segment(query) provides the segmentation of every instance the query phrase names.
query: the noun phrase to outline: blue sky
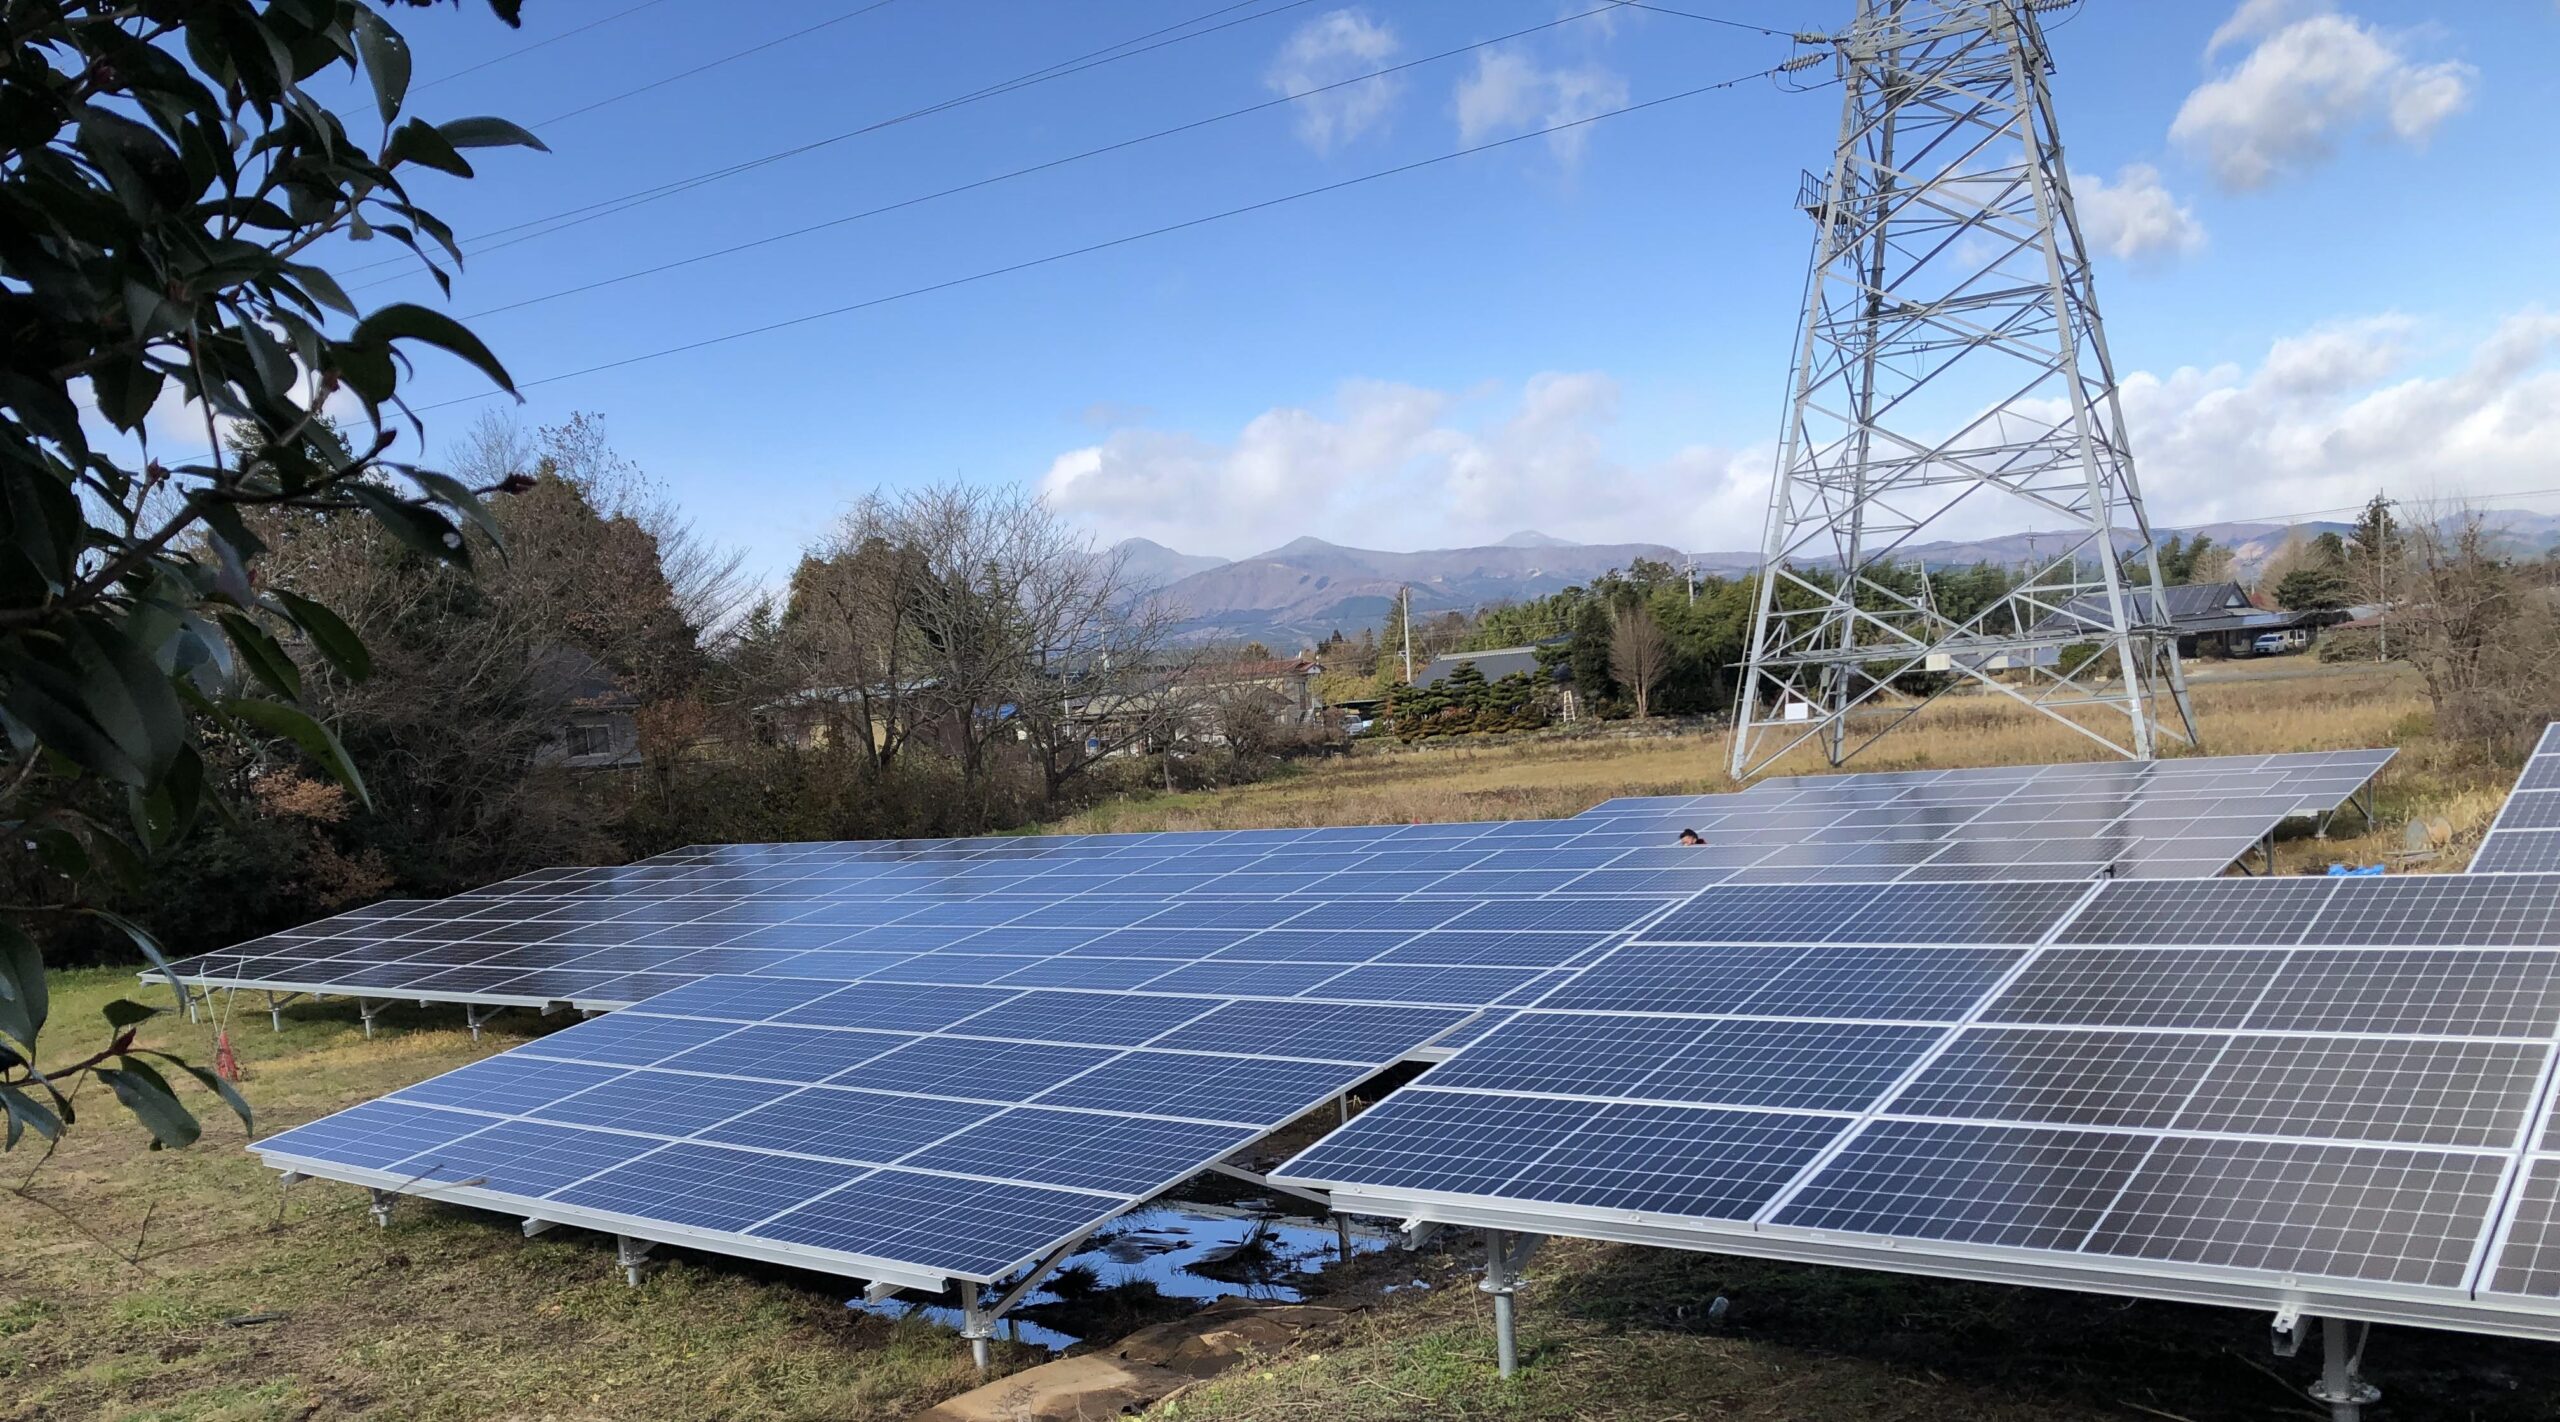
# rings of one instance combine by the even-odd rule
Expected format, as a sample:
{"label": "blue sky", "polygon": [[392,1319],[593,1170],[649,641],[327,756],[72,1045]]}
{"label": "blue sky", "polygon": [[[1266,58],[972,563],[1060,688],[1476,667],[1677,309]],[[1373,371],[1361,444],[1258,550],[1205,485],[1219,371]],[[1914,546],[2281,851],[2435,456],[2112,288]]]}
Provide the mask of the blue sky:
{"label": "blue sky", "polygon": [[[867,489],[947,477],[1038,484],[1095,532],[1238,556],[1304,533],[1374,547],[1458,546],[1530,527],[1572,537],[1721,549],[1755,544],[1811,227],[1791,206],[1799,170],[1826,165],[1839,92],[1792,93],[1761,81],[1102,253],[530,390],[527,423],[600,412],[617,446],[768,577]],[[2551,0],[2088,0],[2053,36],[2067,158],[2105,255],[2100,287],[2156,522],[2253,515],[2346,504],[2380,484],[2407,498],[2560,486],[2560,313],[2547,135],[2560,88],[2560,7]],[[1690,17],[1623,8],[1396,75],[945,200],[472,322],[521,378],[532,380],[1143,231],[1765,68],[1795,52],[1786,41]],[[492,112],[537,126],[552,154],[490,153],[476,182],[429,184],[428,199],[466,238],[846,131],[1212,12],[1222,0],[896,0],[719,67],[553,123],[551,117],[851,12],[856,0],[662,0],[508,58],[511,52],[629,8],[630,0],[531,0],[524,31],[506,31],[478,7],[401,12],[429,118]],[[1600,0],[1252,0],[1217,32],[894,126],[475,259],[449,304],[465,315],[1043,161],[1600,7]],[[1785,29],[1844,23],[1850,0],[1665,0],[1677,8]],[[422,402],[474,393],[466,371],[430,362],[415,389]],[[408,277],[359,292],[359,301],[436,298]],[[435,411],[437,437],[459,436],[475,406]]]}

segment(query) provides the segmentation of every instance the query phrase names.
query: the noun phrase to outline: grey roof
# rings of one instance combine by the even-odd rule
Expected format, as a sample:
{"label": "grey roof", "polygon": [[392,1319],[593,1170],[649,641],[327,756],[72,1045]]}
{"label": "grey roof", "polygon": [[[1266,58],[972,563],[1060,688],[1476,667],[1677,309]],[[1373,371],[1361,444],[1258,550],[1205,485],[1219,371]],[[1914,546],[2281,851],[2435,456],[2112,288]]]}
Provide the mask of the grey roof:
{"label": "grey roof", "polygon": [[[2170,623],[2182,632],[2212,631],[2240,625],[2237,619],[2260,613],[2238,582],[2171,585],[2162,590],[2158,609],[2165,609],[2165,619],[2155,610],[2149,589],[2127,590],[2127,614],[2138,624]],[[2088,594],[2075,599],[2037,624],[2038,632],[2069,630],[2074,623],[2084,625],[2094,630],[2110,623],[2106,600],[2101,594]]]}
{"label": "grey roof", "polygon": [[1424,686],[1434,685],[1454,672],[1461,663],[1472,662],[1489,682],[1517,673],[1526,673],[1534,677],[1542,674],[1534,647],[1524,646],[1444,654],[1434,658],[1417,679]]}

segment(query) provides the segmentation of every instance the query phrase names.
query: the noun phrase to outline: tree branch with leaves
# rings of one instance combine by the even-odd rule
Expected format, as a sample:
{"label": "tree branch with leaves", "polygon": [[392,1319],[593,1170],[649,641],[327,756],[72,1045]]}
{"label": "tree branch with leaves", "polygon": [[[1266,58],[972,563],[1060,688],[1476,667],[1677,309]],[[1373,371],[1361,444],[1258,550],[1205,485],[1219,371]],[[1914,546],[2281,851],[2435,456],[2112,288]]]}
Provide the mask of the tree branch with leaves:
{"label": "tree branch with leaves", "polygon": [[[398,243],[446,288],[462,254],[451,232],[409,189],[422,172],[470,178],[469,149],[543,146],[525,129],[493,117],[431,122],[408,115],[409,47],[381,9],[353,0],[191,0],[188,4],[0,0],[0,734],[0,826],[20,861],[0,925],[0,1101],[7,1145],[68,1127],[79,1079],[102,1080],[163,1146],[189,1143],[199,1128],[155,1058],[198,1080],[246,1121],[249,1107],[212,1073],[136,1047],[136,1028],[153,1010],[128,1002],[109,1007],[103,1048],[44,1070],[37,1065],[48,1009],[38,941],[49,919],[100,911],[87,892],[98,876],[140,876],[215,805],[203,751],[209,735],[288,743],[362,799],[364,780],[327,726],[304,709],[297,651],[354,680],[371,670],[364,644],[327,605],[265,577],[251,515],[267,509],[324,510],[369,518],[426,558],[468,567],[471,527],[495,534],[484,493],[416,458],[426,431],[401,393],[418,347],[447,352],[510,392],[511,376],[483,342],[447,315],[407,302],[362,311],[310,252],[331,239]],[[340,68],[368,81],[378,136],[360,139],[311,87]],[[166,969],[147,926],[115,920],[146,958]],[[510,25],[519,0],[490,0]]]}

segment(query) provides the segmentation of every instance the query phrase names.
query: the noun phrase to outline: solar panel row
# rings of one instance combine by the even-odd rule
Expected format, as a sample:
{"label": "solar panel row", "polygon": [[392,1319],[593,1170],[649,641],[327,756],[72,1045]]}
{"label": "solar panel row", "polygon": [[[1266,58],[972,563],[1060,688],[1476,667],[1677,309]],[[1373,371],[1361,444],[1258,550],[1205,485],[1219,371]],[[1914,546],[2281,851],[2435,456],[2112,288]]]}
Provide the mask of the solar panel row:
{"label": "solar panel row", "polygon": [[1342,1093],[1462,1018],[1458,1011],[1405,1007],[1235,1001],[1201,997],[711,977],[254,1144],[270,1164],[555,1220],[738,1252],[786,1246],[798,1262],[874,1278],[992,1282],[1202,1167]]}
{"label": "solar panel row", "polygon": [[2546,729],[2514,788],[2468,866],[2471,873],[2560,872],[2560,723]]}
{"label": "solar panel row", "polygon": [[[2015,784],[1935,787],[1942,803],[1879,818],[1867,840],[1809,841],[1867,813],[1855,804],[1788,815],[1778,847],[1670,848],[1663,816],[1619,812],[1566,822],[1070,840],[766,846],[685,850],[624,869],[546,872],[440,904],[387,905],[192,965],[202,981],[389,996],[640,1005],[258,1145],[278,1166],[877,1278],[990,1280],[1307,1109],[1351,1079],[1435,1040],[1494,1081],[1507,1061],[1540,1073],[1634,1163],[1651,1132],[1687,1139],[1700,1170],[1733,1130],[1789,1116],[1785,1141],[1826,1141],[2032,956],[2048,925],[2091,892],[2086,877],[2023,883],[1926,882],[1911,866],[1961,860],[1969,875],[2013,875],[2024,851],[2085,876],[2087,846],[2149,842],[2145,827],[2193,825],[2135,785],[2114,799],[2077,783],[2039,798]],[[1639,960],[1630,933],[1702,886],[1728,885],[1690,903]],[[1501,1095],[1460,1075],[1425,1098]],[[2229,772],[2281,783],[2306,767],[2250,764]],[[1619,1048],[1632,1032],[1660,1049],[1638,1064]]]}
{"label": "solar panel row", "polygon": [[[1408,903],[1300,903],[1276,914],[1248,904],[1208,910],[1182,901],[1079,899],[1068,913],[1034,901],[1007,900],[971,914],[946,903],[883,909],[819,899],[646,898],[609,901],[619,918],[594,921],[595,899],[523,895],[381,905],[179,966],[184,977],[208,985],[533,1005],[556,1001],[619,1007],[712,973],[837,983],[854,981],[1175,992],[1480,1006],[1536,995],[1553,971],[1581,961],[1639,916],[1659,910],[1669,898],[1509,900],[1441,899]],[[891,921],[859,926],[871,914]]]}
{"label": "solar panel row", "polygon": [[[2209,771],[2251,814],[2196,816],[2169,800],[2203,771],[2142,777],[2077,765],[2052,781],[2004,772],[1933,772],[1804,782],[1799,797],[1839,802],[1778,816],[1758,807],[1778,792],[1692,798],[1738,808],[1647,813],[1621,800],[1575,820],[1060,838],[757,845],[677,850],[624,868],[546,870],[443,903],[389,902],[175,964],[180,978],[204,986],[505,1005],[621,1006],[709,973],[767,974],[844,981],[929,970],[936,983],[970,969],[1014,985],[1231,990],[1256,994],[1489,1003],[1504,1000],[1495,977],[1211,968],[1205,961],[1493,965],[1479,956],[1378,957],[1401,946],[1342,932],[1560,930],[1581,913],[1595,924],[1617,912],[1610,904],[1574,910],[1565,900],[1653,902],[1713,884],[1793,884],[1841,879],[1964,882],[2041,875],[2082,878],[2109,866],[2122,876],[2216,874],[2280,818],[2307,807],[2328,809],[2388,758],[2389,751],[2175,763]],[[1870,779],[1895,795],[1939,797],[1899,817],[1852,803]],[[1273,930],[1248,945],[1160,936],[1173,930]],[[1024,969],[1003,959],[1071,954],[1120,961]],[[1145,971],[1148,960],[1189,960],[1190,982]],[[1705,847],[1669,844],[1677,824],[1706,826]],[[1510,967],[1559,968],[1542,943]],[[1324,931],[1338,940],[1311,948],[1291,935]]]}
{"label": "solar panel row", "polygon": [[[2124,1277],[2130,1290],[2270,1303],[2313,1295],[2417,1300],[2450,1316],[2560,1314],[2560,1139],[2547,1126],[2560,1023],[2560,877],[2467,877],[2074,884],[2074,901],[2018,884],[2005,897],[1932,912],[1911,885],[1706,890],[1276,1173],[1334,1193],[1343,1206],[1434,1220],[2050,1282]],[[1856,942],[1907,915],[1975,924],[1955,937]],[[1627,1137],[1638,1112],[1658,1152]]]}

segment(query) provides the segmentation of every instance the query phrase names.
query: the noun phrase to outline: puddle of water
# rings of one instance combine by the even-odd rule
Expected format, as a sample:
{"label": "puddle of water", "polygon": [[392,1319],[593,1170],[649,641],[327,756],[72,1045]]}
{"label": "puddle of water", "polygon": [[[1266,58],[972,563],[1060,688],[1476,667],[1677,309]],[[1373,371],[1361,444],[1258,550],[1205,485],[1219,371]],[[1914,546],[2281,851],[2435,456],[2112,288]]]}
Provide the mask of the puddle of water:
{"label": "puddle of water", "polygon": [[[999,1335],[1058,1351],[1090,1338],[1113,1338],[1154,1323],[1180,1318],[1215,1300],[1239,1295],[1272,1302],[1297,1302],[1310,1274],[1338,1258],[1339,1239],[1332,1222],[1281,1213],[1266,1200],[1212,1203],[1167,1198],[1136,1209],[1099,1233],[996,1324]],[[927,1300],[892,1299],[874,1306],[855,1296],[847,1307],[888,1316],[921,1315],[957,1329],[963,1322],[954,1294]],[[1389,1243],[1386,1233],[1354,1226],[1354,1252],[1375,1252]]]}

